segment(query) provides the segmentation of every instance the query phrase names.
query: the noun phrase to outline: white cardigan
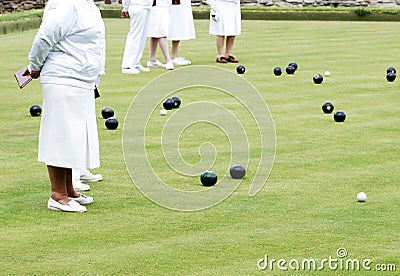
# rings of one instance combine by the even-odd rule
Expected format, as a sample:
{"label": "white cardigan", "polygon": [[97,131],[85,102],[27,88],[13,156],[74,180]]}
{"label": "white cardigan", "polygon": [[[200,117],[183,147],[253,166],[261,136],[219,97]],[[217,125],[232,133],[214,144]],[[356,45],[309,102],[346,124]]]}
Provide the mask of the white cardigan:
{"label": "white cardigan", "polygon": [[40,76],[41,83],[46,84],[60,84],[92,89],[100,74],[104,73],[105,61],[105,27],[99,10],[92,0],[49,0],[45,8],[42,23],[34,39],[29,56],[30,63],[29,68],[35,71],[41,71]]}

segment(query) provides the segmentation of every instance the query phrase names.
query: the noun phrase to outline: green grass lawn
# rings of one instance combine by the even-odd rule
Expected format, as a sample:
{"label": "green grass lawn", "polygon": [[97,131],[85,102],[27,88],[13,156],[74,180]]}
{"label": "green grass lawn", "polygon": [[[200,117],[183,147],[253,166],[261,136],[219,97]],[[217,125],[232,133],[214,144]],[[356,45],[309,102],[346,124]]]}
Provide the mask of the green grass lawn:
{"label": "green grass lawn", "polygon": [[[321,271],[296,270],[280,271],[275,263],[273,269],[260,270],[256,264],[261,258],[293,260],[338,258],[337,250],[344,247],[349,253],[344,259],[372,260],[371,270],[378,264],[399,266],[400,244],[399,224],[400,218],[400,197],[399,174],[400,98],[399,79],[392,83],[385,81],[386,67],[393,66],[400,70],[398,43],[400,23],[386,22],[242,21],[242,34],[235,43],[234,54],[246,68],[245,78],[258,90],[267,104],[274,122],[276,134],[276,151],[275,162],[267,183],[255,197],[248,197],[248,191],[255,167],[249,167],[248,176],[233,194],[217,206],[198,212],[172,211],[155,204],[142,195],[131,180],[125,165],[122,146],[124,120],[132,100],[145,85],[167,71],[158,68],[136,76],[120,74],[122,56],[129,22],[121,19],[106,19],[107,47],[107,68],[100,87],[101,96],[96,102],[102,167],[92,171],[103,174],[104,181],[92,184],[89,193],[95,200],[86,213],[74,214],[46,210],[50,187],[45,165],[36,161],[40,118],[29,116],[29,106],[41,103],[40,82],[34,81],[20,91],[12,74],[25,64],[35,31],[0,36],[0,87],[2,98],[0,112],[0,165],[0,275],[7,275],[240,275],[285,274],[294,275],[364,275],[366,271],[333,270],[327,265]],[[202,126],[203,132],[191,126],[182,136],[182,156],[190,162],[198,161],[198,149],[203,142],[212,141],[222,155],[218,157],[215,169],[217,173],[227,166],[229,151],[226,137],[216,129]],[[193,65],[219,66],[235,72],[236,64],[215,64],[215,39],[208,34],[208,20],[198,20],[196,24],[197,39],[181,43],[181,55],[191,60]],[[163,126],[162,119],[168,117],[154,116],[149,125],[148,139],[155,144],[147,149],[151,161],[160,177],[182,189],[201,189],[198,178],[181,176],[166,165],[157,143]],[[240,105],[230,104],[231,98],[206,89],[201,97],[196,93],[182,96],[182,104],[203,100],[223,103],[249,124],[250,134],[255,127]],[[105,128],[101,113],[103,107],[113,107],[121,126],[113,132]],[[335,123],[332,115],[323,114],[321,107],[325,101],[333,101],[336,110],[344,110],[348,116],[344,123]],[[293,60],[300,66],[295,74],[276,77],[271,73],[275,66],[286,67]],[[250,135],[251,162],[258,162],[260,145]],[[313,74],[331,72],[320,86],[312,82]],[[360,191],[367,192],[367,203],[358,203],[355,195]],[[367,274],[392,275],[396,272],[381,273],[374,270]],[[142,62],[146,64],[149,51],[147,46]],[[159,59],[164,61],[159,50]]]}

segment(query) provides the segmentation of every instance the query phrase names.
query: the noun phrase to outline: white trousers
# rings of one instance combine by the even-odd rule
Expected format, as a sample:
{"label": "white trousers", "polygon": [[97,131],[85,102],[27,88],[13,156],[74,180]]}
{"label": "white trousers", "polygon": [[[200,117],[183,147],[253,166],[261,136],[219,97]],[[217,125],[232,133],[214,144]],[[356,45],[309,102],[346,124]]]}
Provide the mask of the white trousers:
{"label": "white trousers", "polygon": [[122,68],[133,68],[140,65],[140,61],[142,57],[146,43],[147,35],[149,27],[150,11],[150,7],[145,7],[137,5],[130,5],[128,10],[130,18],[130,30],[127,36],[126,41],[122,64]]}
{"label": "white trousers", "polygon": [[72,171],[72,178],[75,180],[80,180],[80,177],[86,173],[87,171],[87,169],[77,168],[73,168]]}

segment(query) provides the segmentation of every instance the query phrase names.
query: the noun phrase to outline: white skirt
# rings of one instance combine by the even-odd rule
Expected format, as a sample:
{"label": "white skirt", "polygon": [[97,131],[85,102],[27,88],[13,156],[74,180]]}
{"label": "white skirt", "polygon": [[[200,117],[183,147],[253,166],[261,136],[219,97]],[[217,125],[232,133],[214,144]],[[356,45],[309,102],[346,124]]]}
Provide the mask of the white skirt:
{"label": "white skirt", "polygon": [[240,3],[228,3],[220,1],[216,1],[217,22],[216,22],[210,18],[209,34],[213,35],[224,36],[237,36],[241,34],[241,20]]}
{"label": "white skirt", "polygon": [[158,38],[167,37],[168,33],[169,10],[169,6],[153,6],[150,11],[149,28],[147,36],[148,37]]}
{"label": "white skirt", "polygon": [[181,0],[181,5],[171,5],[169,9],[169,15],[168,32],[167,39],[170,40],[175,41],[195,39],[196,37],[192,9],[190,0]]}
{"label": "white skirt", "polygon": [[95,168],[100,166],[99,151],[99,144],[95,110],[94,90],[69,86],[52,84],[42,84],[43,104],[43,110],[40,127],[38,160],[52,166],[67,168]]}

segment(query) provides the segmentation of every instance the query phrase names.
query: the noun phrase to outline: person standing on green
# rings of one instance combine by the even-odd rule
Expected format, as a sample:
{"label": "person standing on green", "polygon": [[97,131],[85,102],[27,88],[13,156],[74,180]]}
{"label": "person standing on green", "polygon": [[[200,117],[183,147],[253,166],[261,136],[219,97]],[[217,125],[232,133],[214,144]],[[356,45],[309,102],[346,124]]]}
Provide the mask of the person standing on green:
{"label": "person standing on green", "polygon": [[[216,62],[221,63],[227,63],[229,62],[236,63],[239,61],[232,55],[232,51],[234,44],[235,38],[241,34],[241,21],[240,0],[208,0],[208,4],[210,7],[210,15],[209,34],[216,35],[216,39],[217,55]],[[225,51],[223,50],[225,45]]]}
{"label": "person standing on green", "polygon": [[29,74],[35,79],[39,78],[42,87],[43,107],[39,137],[39,147],[38,160],[46,164],[51,184],[51,195],[48,201],[47,208],[51,210],[58,210],[70,212],[86,212],[86,207],[82,205],[93,202],[93,198],[76,192],[73,187],[72,180],[72,168],[95,168],[100,166],[98,133],[96,119],[94,90],[104,69],[105,47],[104,23],[99,10],[92,0],[49,0],[46,5],[41,25],[34,39],[29,56]]}

